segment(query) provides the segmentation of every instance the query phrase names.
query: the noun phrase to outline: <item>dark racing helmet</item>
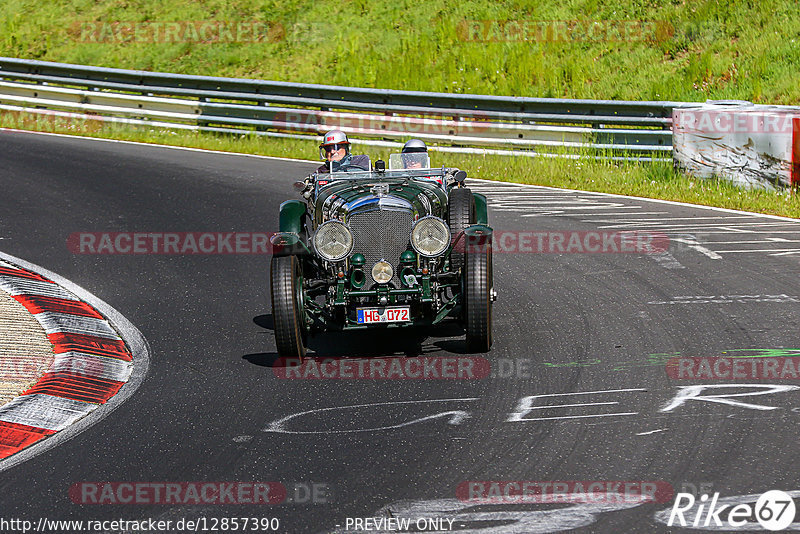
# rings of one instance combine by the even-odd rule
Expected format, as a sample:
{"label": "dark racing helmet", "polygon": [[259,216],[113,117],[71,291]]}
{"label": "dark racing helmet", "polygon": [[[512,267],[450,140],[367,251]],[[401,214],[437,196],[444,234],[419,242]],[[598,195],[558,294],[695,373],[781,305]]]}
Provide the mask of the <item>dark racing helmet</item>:
{"label": "dark racing helmet", "polygon": [[326,160],[326,153],[333,150],[337,150],[343,147],[347,150],[345,156],[350,155],[350,143],[345,133],[340,130],[331,130],[324,135],[322,143],[319,146],[321,159]]}

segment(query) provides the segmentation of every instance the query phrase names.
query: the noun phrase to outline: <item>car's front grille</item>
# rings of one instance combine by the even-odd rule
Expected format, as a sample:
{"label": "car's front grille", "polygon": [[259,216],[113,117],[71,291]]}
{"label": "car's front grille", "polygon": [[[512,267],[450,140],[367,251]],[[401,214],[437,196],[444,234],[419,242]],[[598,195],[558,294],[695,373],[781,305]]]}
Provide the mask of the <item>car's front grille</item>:
{"label": "car's front grille", "polygon": [[374,264],[383,259],[389,262],[394,270],[394,274],[390,283],[396,287],[400,286],[398,267],[400,256],[408,247],[413,215],[408,211],[376,209],[374,210],[352,214],[349,218],[348,225],[353,235],[354,241],[353,253],[362,253],[365,257],[366,284],[363,289],[369,289],[376,285],[371,275],[371,271]]}

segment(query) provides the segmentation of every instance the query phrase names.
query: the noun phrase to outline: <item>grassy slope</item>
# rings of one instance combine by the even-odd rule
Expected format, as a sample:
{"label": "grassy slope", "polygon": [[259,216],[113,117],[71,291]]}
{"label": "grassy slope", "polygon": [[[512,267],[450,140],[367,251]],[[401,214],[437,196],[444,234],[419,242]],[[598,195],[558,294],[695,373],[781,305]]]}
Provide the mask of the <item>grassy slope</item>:
{"label": "grassy slope", "polygon": [[[300,1],[292,3],[269,0],[207,0],[202,2],[166,3],[155,0],[61,0],[57,4],[27,0],[4,0],[0,5],[0,55],[127,68],[413,90],[585,98],[683,100],[735,98],[760,102],[797,104],[800,97],[800,19],[800,12],[792,0],[659,2],[642,0],[537,2],[450,1],[432,0],[422,3],[399,0]],[[468,169],[473,176],[661,198],[800,217],[800,202],[794,195],[741,191],[725,183],[693,180],[667,165],[619,165],[590,161],[438,155],[435,161]],[[460,26],[465,20],[632,20],[661,21],[675,28],[673,35],[658,42],[535,43],[531,42],[466,42]],[[80,41],[81,22],[270,21],[285,29],[280,40],[263,43],[89,43]],[[82,129],[79,125],[33,121],[3,115],[0,125],[292,157],[314,157],[315,150],[308,142],[225,137],[125,128]],[[374,158],[381,152],[369,149]]]}
{"label": "grassy slope", "polygon": [[[650,1],[642,0],[567,0],[560,2],[502,2],[483,0],[409,2],[405,0],[300,0],[294,3],[271,0],[208,0],[201,2],[163,2],[159,0],[62,0],[56,3],[27,0],[4,0],[0,8],[0,51],[2,55],[89,64],[177,72],[415,90],[581,98],[692,100],[735,98],[770,103],[800,103],[800,39],[800,11],[793,0]],[[465,41],[459,25],[467,20],[570,20],[659,20],[675,29],[673,36],[654,42],[500,42],[482,43]],[[283,38],[273,43],[216,44],[210,43],[84,43],[75,25],[85,21],[205,21],[210,20],[278,22],[284,30]]]}

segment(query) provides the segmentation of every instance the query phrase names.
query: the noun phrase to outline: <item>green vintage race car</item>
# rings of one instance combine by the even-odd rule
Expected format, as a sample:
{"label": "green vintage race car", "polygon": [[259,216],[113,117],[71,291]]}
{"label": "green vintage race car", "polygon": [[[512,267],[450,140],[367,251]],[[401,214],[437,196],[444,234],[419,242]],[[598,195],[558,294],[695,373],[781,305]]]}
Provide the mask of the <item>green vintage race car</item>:
{"label": "green vintage race car", "polygon": [[422,168],[408,168],[407,154],[391,154],[389,168],[379,159],[370,171],[357,169],[315,174],[296,184],[305,200],[288,200],[280,205],[280,231],[272,237],[271,294],[274,329],[279,357],[302,358],[306,353],[308,335],[320,331],[386,328],[435,325],[449,318],[461,322],[466,332],[466,342],[469,352],[488,352],[492,343],[492,306],[494,299],[491,244],[493,231],[488,225],[486,198],[465,187],[466,172],[449,168],[428,168],[428,154],[415,155],[423,160]]}

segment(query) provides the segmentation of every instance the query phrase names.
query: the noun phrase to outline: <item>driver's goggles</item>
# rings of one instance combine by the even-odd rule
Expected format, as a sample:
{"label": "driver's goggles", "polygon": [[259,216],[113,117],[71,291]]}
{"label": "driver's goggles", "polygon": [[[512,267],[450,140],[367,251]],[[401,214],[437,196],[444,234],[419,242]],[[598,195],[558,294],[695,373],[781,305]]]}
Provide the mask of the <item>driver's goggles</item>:
{"label": "driver's goggles", "polygon": [[326,145],[322,147],[326,153],[330,153],[334,151],[337,151],[341,149],[345,149],[350,145],[347,143],[337,143],[339,144],[334,144]]}

